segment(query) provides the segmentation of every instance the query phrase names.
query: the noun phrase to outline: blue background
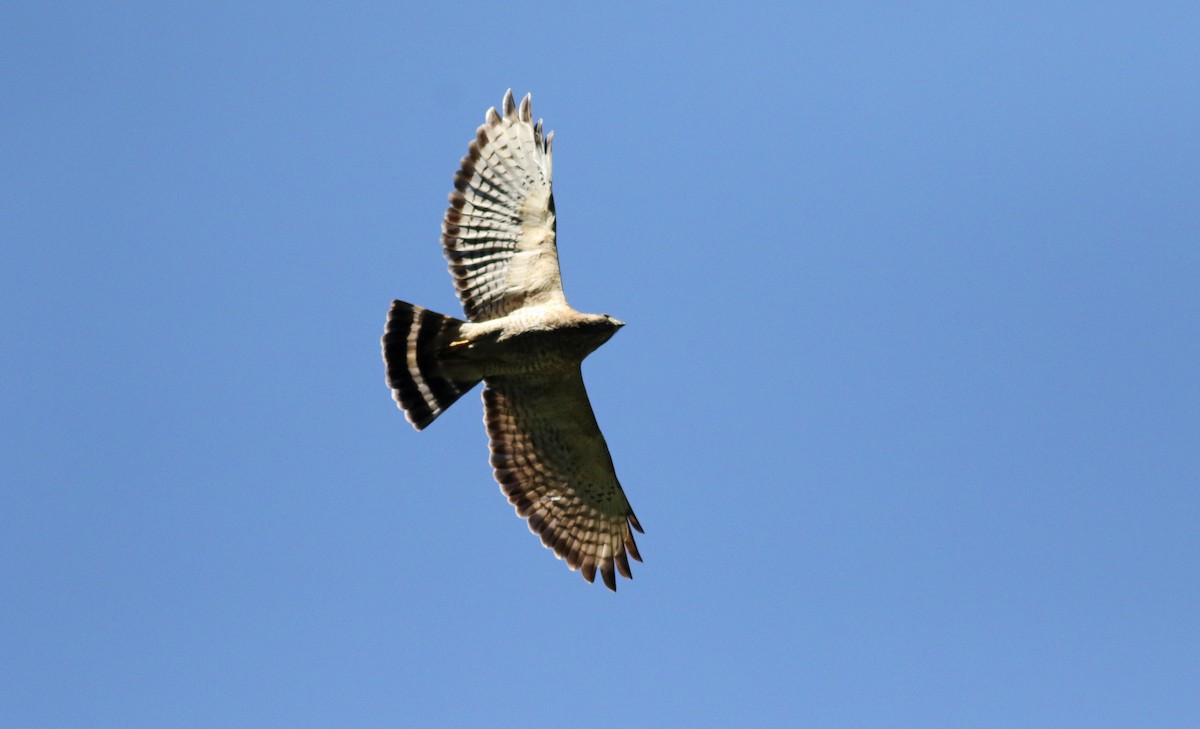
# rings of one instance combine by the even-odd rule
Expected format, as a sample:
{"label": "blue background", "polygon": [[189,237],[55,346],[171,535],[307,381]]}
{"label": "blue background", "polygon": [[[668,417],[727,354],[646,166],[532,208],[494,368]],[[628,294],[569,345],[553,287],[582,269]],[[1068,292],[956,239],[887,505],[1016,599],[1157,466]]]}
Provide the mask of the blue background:
{"label": "blue background", "polygon": [[[0,724],[9,727],[319,727],[450,726],[1193,727],[1200,724],[1200,42],[1196,3],[616,4],[603,8],[520,2],[478,4],[8,3],[0,13],[0,656]],[[490,477],[477,394],[470,394],[422,434],[409,428],[385,389],[378,340],[392,297],[459,314],[437,239],[453,172],[476,126],[509,86],[554,130],[560,253],[570,303],[630,323],[584,365],[590,394],[627,492],[647,532],[639,541],[645,560],[615,596],[569,572],[517,520]]]}

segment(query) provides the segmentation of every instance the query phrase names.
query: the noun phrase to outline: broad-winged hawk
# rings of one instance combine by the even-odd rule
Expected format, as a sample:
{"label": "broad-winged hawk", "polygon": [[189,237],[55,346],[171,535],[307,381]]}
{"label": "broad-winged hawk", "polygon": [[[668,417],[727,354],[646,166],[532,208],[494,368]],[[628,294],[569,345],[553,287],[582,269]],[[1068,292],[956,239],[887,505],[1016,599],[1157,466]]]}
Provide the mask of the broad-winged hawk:
{"label": "broad-winged hawk", "polygon": [[611,457],[588,400],[580,368],[582,360],[611,337],[624,324],[608,315],[583,314],[568,306],[562,289],[556,246],[556,217],[552,188],[552,132],[543,136],[541,120],[533,124],[529,94],[517,108],[510,89],[502,101],[503,114],[490,108],[456,174],[442,228],[442,245],[467,322],[400,301],[393,301],[381,342],[387,382],[397,403],[416,430],[421,430],[482,379],[484,410],[494,476],[518,514],[549,549],[591,583],[598,569],[609,589],[616,591],[615,571],[631,578],[628,556],[641,561],[631,529],[642,530],[617,479]]}

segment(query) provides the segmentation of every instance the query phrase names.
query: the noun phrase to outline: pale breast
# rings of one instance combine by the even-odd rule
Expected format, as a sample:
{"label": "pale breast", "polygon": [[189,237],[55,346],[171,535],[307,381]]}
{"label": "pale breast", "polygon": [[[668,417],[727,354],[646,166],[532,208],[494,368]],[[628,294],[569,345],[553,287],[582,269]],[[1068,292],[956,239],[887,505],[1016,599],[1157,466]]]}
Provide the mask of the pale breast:
{"label": "pale breast", "polygon": [[463,331],[470,341],[472,358],[488,375],[521,374],[575,369],[591,349],[591,337],[577,326],[583,316],[568,307],[558,306],[538,306],[519,309],[504,317],[484,322],[468,324]]}

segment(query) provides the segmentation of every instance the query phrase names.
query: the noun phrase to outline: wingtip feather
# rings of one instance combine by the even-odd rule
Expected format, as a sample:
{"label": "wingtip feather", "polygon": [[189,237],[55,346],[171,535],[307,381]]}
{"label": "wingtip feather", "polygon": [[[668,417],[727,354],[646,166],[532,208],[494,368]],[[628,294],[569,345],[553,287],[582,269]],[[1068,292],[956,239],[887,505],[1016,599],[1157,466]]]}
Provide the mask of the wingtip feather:
{"label": "wingtip feather", "polygon": [[639,562],[643,561],[638,550],[636,543],[631,533],[626,535],[624,542],[627,553],[628,552],[629,556]]}
{"label": "wingtip feather", "polygon": [[632,579],[632,574],[627,555],[625,551],[619,551],[615,556],[615,561],[617,569],[621,575],[629,579]]}
{"label": "wingtip feather", "polygon": [[600,566],[600,570],[604,584],[610,591],[615,592],[617,591],[613,560],[610,558],[601,562]]}

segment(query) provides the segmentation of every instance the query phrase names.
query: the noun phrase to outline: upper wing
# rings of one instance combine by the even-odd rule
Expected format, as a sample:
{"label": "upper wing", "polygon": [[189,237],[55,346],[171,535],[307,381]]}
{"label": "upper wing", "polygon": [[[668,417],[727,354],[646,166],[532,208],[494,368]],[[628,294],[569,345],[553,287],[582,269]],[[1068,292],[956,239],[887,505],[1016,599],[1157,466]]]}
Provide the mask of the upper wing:
{"label": "upper wing", "polygon": [[608,450],[589,403],[580,371],[564,376],[512,376],[487,378],[483,398],[495,478],[521,518],[527,518],[530,529],[561,559],[565,559],[572,570],[581,569],[585,580],[592,582],[598,567],[608,588],[616,590],[614,567],[625,577],[632,578],[626,554],[641,562],[630,528],[642,530],[618,482]]}
{"label": "upper wing", "polygon": [[551,185],[552,173],[551,154],[553,133],[542,137],[542,121],[532,124],[529,94],[517,109],[510,89],[504,97],[502,118],[493,107],[487,111],[486,123],[479,127],[457,174],[443,223],[442,243],[459,297],[469,320],[480,321],[501,317],[522,306],[547,303],[564,303],[555,239],[555,214]]}

